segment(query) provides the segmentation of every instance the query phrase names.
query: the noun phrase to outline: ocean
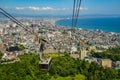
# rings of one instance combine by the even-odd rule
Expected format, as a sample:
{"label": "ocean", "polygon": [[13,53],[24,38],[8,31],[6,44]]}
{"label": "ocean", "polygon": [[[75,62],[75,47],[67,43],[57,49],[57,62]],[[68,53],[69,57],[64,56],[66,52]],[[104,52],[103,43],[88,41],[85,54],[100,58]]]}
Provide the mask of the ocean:
{"label": "ocean", "polygon": [[[75,27],[89,30],[97,30],[97,29],[101,30],[105,32],[111,32],[120,33],[120,17],[115,17],[111,18],[86,18],[78,19],[77,26]],[[56,22],[55,24],[60,26],[71,27],[71,24],[72,20],[70,19],[66,19],[57,21]]]}

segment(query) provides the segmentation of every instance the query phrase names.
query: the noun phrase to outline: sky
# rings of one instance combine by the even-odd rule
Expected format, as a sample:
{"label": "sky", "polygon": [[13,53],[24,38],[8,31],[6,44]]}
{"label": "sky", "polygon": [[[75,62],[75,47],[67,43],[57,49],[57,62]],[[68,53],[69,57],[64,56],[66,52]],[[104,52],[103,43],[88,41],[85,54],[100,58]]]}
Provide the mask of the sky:
{"label": "sky", "polygon": [[[11,13],[19,14],[34,15],[44,15],[42,14],[47,15],[72,15],[73,3],[74,0],[0,0],[0,7],[4,9],[8,12]],[[90,15],[93,14],[111,14],[109,15],[113,14],[113,15],[115,14],[120,15],[120,0],[82,0],[81,8],[80,13],[81,15],[90,14]]]}

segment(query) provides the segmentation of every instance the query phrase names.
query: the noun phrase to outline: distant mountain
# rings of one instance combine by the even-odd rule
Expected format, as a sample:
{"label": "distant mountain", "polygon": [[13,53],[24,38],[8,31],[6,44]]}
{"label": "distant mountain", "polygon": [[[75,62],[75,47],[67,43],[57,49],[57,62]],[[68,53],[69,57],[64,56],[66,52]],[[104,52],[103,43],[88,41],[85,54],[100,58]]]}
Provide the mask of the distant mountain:
{"label": "distant mountain", "polygon": [[[33,18],[71,18],[73,16],[71,15],[48,15],[42,14],[40,15],[36,14],[38,15],[34,14],[36,15],[24,14],[19,14],[13,13],[10,15],[13,15],[15,17],[20,17]],[[107,17],[120,17],[120,14],[81,14],[80,13],[79,18],[94,18]],[[0,13],[0,18],[3,17],[5,17],[1,14]]]}
{"label": "distant mountain", "polygon": [[[67,18],[72,16],[70,15],[43,15],[45,14],[39,15],[33,15],[21,14],[13,14],[15,13],[11,14],[13,17],[20,17],[33,18]],[[5,17],[1,14],[0,13],[0,18],[4,18]]]}
{"label": "distant mountain", "polygon": [[80,15],[79,18],[98,18],[111,17],[120,17],[120,14],[87,14],[85,15]]}

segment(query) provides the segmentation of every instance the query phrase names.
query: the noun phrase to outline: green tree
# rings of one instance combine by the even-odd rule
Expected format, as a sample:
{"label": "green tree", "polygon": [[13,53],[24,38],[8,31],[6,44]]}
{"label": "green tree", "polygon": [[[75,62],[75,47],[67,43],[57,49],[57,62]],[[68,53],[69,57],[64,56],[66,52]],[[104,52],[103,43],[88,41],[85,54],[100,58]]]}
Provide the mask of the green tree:
{"label": "green tree", "polygon": [[0,50],[0,60],[2,57],[2,52]]}

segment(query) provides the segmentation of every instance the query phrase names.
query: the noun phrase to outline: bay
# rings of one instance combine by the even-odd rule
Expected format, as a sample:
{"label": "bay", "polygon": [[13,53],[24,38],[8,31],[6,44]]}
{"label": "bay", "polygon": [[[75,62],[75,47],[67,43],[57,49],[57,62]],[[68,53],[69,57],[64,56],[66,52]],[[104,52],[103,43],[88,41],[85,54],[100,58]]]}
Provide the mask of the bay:
{"label": "bay", "polygon": [[[97,30],[97,29],[107,32],[111,32],[120,33],[120,17],[113,17],[111,18],[86,18],[78,19],[77,25],[76,28],[80,28],[90,30]],[[59,26],[71,27],[72,21],[71,19],[65,19],[57,21],[56,22],[55,24]]]}

